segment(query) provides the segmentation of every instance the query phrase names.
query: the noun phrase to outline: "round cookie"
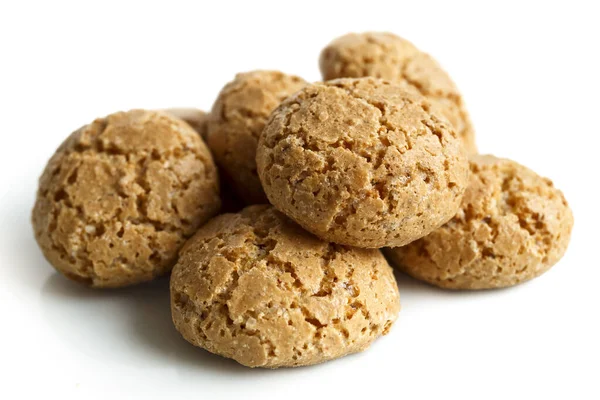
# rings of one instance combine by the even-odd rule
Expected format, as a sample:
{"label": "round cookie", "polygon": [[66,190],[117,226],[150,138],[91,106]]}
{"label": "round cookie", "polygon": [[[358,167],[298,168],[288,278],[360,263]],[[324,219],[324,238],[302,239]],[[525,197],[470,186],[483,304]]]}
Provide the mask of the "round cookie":
{"label": "round cookie", "polygon": [[454,289],[485,289],[511,286],[539,276],[546,271],[562,257],[568,245],[573,224],[573,215],[561,191],[555,188],[549,179],[543,178],[527,168],[512,161],[488,155],[480,156],[471,157],[470,165],[471,173],[469,186],[465,193],[460,211],[452,220],[429,235],[406,246],[385,250],[386,254],[399,269],[416,278],[440,287]]}
{"label": "round cookie", "polygon": [[260,70],[237,74],[234,80],[226,85],[221,91],[212,108],[212,118],[208,125],[207,143],[217,163],[224,171],[233,185],[236,193],[248,204],[268,203],[256,172],[256,165],[255,158],[258,139],[270,114],[284,99],[304,86],[306,82],[297,76],[287,75],[277,71],[265,71]]}
{"label": "round cookie", "polygon": [[174,325],[186,340],[213,353],[233,359],[246,366],[272,368],[315,364],[364,350],[378,337],[387,333],[397,317],[400,307],[398,290],[392,270],[379,250],[357,249],[324,242],[305,231],[269,205],[254,205],[246,208],[237,214],[223,214],[206,223],[185,245],[171,276],[171,306]]}
{"label": "round cookie", "polygon": [[148,280],[168,272],[174,265],[179,248],[201,225],[218,212],[220,207],[219,184],[215,165],[208,150],[196,132],[181,120],[157,111],[132,110],[109,115],[81,128],[70,135],[49,161],[40,179],[37,199],[31,216],[36,239],[48,261],[59,271],[71,279],[96,287],[120,287]]}
{"label": "round cookie", "polygon": [[451,78],[431,56],[419,50],[410,42],[390,33],[367,32],[362,34],[352,33],[337,38],[322,50],[320,57],[320,69],[325,80],[347,77],[362,77],[371,76],[396,82],[419,92],[427,98],[443,117],[447,118],[454,126],[466,149],[470,153],[477,153],[474,130],[461,95]]}
{"label": "round cookie", "polygon": [[309,231],[327,241],[359,247],[373,248],[404,245],[427,234],[452,218],[458,209],[468,180],[468,163],[459,139],[446,121],[429,112],[429,104],[422,96],[405,92],[400,86],[373,78],[335,80],[310,85],[286,100],[273,114],[261,136],[257,152],[258,172],[270,202]]}
{"label": "round cookie", "polygon": [[208,126],[209,114],[199,109],[193,108],[170,108],[161,110],[175,117],[182,119],[198,132],[204,140],[206,140],[207,130]]}

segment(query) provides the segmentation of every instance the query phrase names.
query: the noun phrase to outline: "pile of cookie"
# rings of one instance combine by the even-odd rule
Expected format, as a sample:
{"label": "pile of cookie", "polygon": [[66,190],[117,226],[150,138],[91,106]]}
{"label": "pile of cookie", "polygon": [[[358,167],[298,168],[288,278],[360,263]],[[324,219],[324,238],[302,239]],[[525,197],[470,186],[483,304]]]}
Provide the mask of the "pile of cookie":
{"label": "pile of cookie", "polygon": [[386,33],[347,34],[331,42],[321,53],[320,66],[324,81],[310,84],[300,78],[273,71],[256,71],[239,74],[222,89],[209,115],[197,110],[133,110],[102,117],[72,133],[53,155],[41,177],[32,219],[36,238],[47,260],[66,277],[96,288],[124,287],[171,273],[171,310],[176,329],[192,344],[252,367],[306,366],[361,351],[392,327],[400,308],[398,288],[389,262],[401,271],[430,284],[449,289],[485,289],[511,286],[541,275],[564,255],[574,220],[563,194],[548,180],[516,162],[477,152],[474,131],[458,89],[436,61],[404,39]]}

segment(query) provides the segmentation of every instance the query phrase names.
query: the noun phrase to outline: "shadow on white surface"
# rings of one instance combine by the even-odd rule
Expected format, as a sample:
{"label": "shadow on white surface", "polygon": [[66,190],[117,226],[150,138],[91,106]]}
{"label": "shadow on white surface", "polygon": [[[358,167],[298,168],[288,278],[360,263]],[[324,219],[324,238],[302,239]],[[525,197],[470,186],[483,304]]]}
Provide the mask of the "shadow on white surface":
{"label": "shadow on white surface", "polygon": [[507,296],[515,295],[514,293],[523,291],[527,287],[537,284],[536,280],[525,282],[512,287],[483,290],[456,290],[440,288],[418,280],[395,269],[394,272],[399,289],[402,309],[401,307],[400,320],[406,312],[417,313],[429,307],[433,306],[437,308],[442,307],[459,307],[459,305],[468,304],[474,300],[486,302],[498,301]]}
{"label": "shadow on white surface", "polygon": [[394,274],[399,287],[401,299],[405,296],[411,298],[417,297],[436,298],[447,298],[450,300],[454,298],[456,299],[464,297],[477,296],[485,296],[491,293],[495,293],[506,290],[510,290],[510,288],[506,289],[497,289],[480,291],[459,290],[443,289],[418,280],[395,269],[394,270]]}
{"label": "shadow on white surface", "polygon": [[41,293],[48,324],[53,327],[56,334],[75,350],[106,363],[128,364],[133,367],[140,366],[147,368],[179,368],[203,370],[230,374],[247,372],[248,370],[235,362],[215,355],[193,346],[185,341],[175,329],[171,321],[168,278],[163,278],[151,283],[130,288],[113,290],[102,290],[91,289],[70,281],[58,274],[53,274],[46,280]]}
{"label": "shadow on white surface", "polygon": [[31,220],[31,211],[33,207],[35,196],[35,188],[28,191],[22,190],[15,190],[6,195],[2,200],[2,218],[0,222],[6,227],[10,227],[10,232],[1,245],[5,246],[3,255],[10,260],[10,276],[17,279],[16,283],[23,289],[37,289],[36,284],[53,269],[45,259],[35,240]]}

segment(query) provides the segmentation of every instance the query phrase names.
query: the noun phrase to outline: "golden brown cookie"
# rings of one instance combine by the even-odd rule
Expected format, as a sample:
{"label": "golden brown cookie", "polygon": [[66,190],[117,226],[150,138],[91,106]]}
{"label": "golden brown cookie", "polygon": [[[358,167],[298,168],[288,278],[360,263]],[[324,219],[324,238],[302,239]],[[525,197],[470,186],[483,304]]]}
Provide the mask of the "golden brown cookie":
{"label": "golden brown cookie", "polygon": [[267,201],[256,172],[256,164],[255,160],[257,141],[270,114],[280,103],[284,99],[304,86],[306,82],[297,76],[287,75],[277,71],[259,71],[236,74],[236,78],[222,89],[212,109],[212,119],[208,126],[207,142],[216,161],[228,176],[234,187],[235,192],[248,204],[266,203]]}
{"label": "golden brown cookie", "polygon": [[36,238],[46,258],[59,271],[71,279],[96,287],[118,287],[149,280],[170,270],[174,264],[180,247],[200,226],[220,210],[219,185],[215,166],[208,150],[196,132],[184,122],[161,112],[137,110],[109,115],[79,129],[69,136],[49,161],[40,179],[38,193],[32,216],[32,220]]}
{"label": "golden brown cookie", "polygon": [[546,271],[562,257],[568,245],[573,224],[573,215],[561,191],[555,188],[549,179],[543,178],[527,168],[512,161],[488,155],[472,157],[470,163],[471,174],[469,186],[465,193],[461,209],[455,217],[445,225],[425,237],[406,246],[386,250],[386,254],[399,269],[417,278],[437,286],[454,289],[481,289],[511,286],[539,276]]}
{"label": "golden brown cookie", "polygon": [[320,69],[325,80],[347,77],[361,77],[370,76],[390,80],[408,87],[419,92],[429,100],[434,108],[438,108],[440,114],[449,120],[453,124],[469,153],[477,153],[473,128],[461,95],[456,86],[449,76],[431,56],[418,50],[412,43],[393,34],[389,33],[368,32],[359,34],[351,33],[340,37],[331,42],[321,53],[320,60]]}
{"label": "golden brown cookie", "polygon": [[398,290],[392,270],[378,250],[357,249],[323,242],[302,229],[269,205],[254,205],[246,208],[237,214],[223,214],[206,223],[185,245],[171,276],[171,305],[174,324],[186,340],[213,353],[233,359],[246,366],[272,368],[315,364],[366,349],[378,337],[386,334],[397,317],[400,307]]}
{"label": "golden brown cookie", "polygon": [[208,125],[209,114],[199,109],[193,108],[171,108],[162,110],[167,113],[183,120],[187,123],[199,133],[204,140],[206,140],[207,129]]}
{"label": "golden brown cookie", "polygon": [[286,100],[273,114],[260,139],[257,154],[258,172],[270,202],[309,231],[327,241],[360,247],[374,248],[404,245],[427,234],[452,218],[457,211],[468,180],[468,163],[459,139],[448,123],[429,111],[429,104],[422,96],[405,92],[400,86],[374,78],[334,80],[310,85]]}

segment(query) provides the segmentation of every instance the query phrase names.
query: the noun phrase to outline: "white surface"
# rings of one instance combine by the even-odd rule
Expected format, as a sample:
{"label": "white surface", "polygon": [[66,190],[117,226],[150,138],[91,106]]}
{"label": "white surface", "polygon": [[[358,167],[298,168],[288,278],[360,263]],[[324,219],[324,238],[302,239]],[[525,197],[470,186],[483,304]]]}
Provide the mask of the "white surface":
{"label": "white surface", "polygon": [[[566,2],[562,5],[537,4],[478,2],[471,6],[449,2],[344,2],[342,6],[324,2],[243,2],[244,6],[170,2],[154,6],[117,2],[30,3],[14,1],[0,5],[0,195],[0,347],[0,399],[31,398],[161,398],[182,395],[208,399],[244,395],[253,398],[372,398],[387,393],[403,399],[432,398],[525,398],[598,399],[599,337],[598,183],[599,107],[599,30],[594,2]],[[347,31],[390,30],[409,39],[438,58],[462,89],[476,126],[480,150],[512,158],[549,177],[565,192],[577,218],[571,244],[565,258],[543,277],[514,289],[473,293],[454,293],[438,290],[398,275],[403,309],[393,330],[366,352],[314,367],[272,371],[247,369],[186,344],[170,324],[167,280],[128,290],[100,292],[79,287],[54,273],[34,243],[29,220],[38,176],[53,151],[70,132],[94,118],[120,109],[197,106],[208,110],[220,87],[239,71],[260,68],[279,69],[318,81],[317,57],[321,48],[331,39]]]}

